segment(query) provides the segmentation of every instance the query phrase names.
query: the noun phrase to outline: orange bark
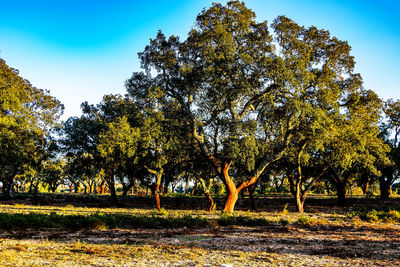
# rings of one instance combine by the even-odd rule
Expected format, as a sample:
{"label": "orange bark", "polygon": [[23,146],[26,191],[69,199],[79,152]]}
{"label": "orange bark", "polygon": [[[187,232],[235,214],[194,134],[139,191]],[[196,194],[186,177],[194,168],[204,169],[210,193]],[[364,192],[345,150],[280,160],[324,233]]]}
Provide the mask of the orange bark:
{"label": "orange bark", "polygon": [[161,211],[160,203],[159,192],[158,193],[160,186],[160,184],[157,184],[155,188],[154,195],[156,203],[156,209],[159,211]]}

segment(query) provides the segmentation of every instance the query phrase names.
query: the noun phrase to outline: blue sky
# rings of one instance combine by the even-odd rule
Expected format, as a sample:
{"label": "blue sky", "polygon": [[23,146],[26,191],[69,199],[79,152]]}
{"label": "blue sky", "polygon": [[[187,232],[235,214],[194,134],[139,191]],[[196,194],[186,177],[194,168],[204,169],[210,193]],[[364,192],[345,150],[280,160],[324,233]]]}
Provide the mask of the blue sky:
{"label": "blue sky", "polygon": [[[213,1],[157,1],[136,1],[118,0],[114,1],[90,0],[49,1],[0,0],[0,56],[11,66],[20,70],[20,75],[32,82],[36,87],[47,89],[66,105],[64,118],[80,114],[80,103],[84,101],[94,104],[99,102],[103,95],[111,93],[125,93],[124,83],[139,66],[137,55],[160,29],[167,35],[177,35],[184,39],[187,33],[194,24],[197,14],[204,8],[210,6]],[[279,15],[285,15],[301,25],[311,25],[329,30],[332,35],[349,42],[356,60],[356,71],[362,74],[365,88],[374,90],[383,99],[400,99],[400,3],[394,0],[372,1],[339,0],[323,1],[271,0],[247,0],[245,4],[256,13],[258,21],[271,21]]]}

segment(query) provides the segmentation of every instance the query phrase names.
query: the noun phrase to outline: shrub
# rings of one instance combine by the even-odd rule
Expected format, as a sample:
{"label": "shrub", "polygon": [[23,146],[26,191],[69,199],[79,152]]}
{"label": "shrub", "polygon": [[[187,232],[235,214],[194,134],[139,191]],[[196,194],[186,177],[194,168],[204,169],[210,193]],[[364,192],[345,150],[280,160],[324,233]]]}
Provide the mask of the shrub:
{"label": "shrub", "polygon": [[312,225],[312,219],[310,217],[306,216],[301,216],[300,218],[299,216],[296,222],[302,225],[308,226]]}
{"label": "shrub", "polygon": [[285,204],[283,211],[282,209],[282,213],[281,211],[279,215],[284,216],[288,214],[288,208],[287,210],[288,204],[287,202],[286,205]]}

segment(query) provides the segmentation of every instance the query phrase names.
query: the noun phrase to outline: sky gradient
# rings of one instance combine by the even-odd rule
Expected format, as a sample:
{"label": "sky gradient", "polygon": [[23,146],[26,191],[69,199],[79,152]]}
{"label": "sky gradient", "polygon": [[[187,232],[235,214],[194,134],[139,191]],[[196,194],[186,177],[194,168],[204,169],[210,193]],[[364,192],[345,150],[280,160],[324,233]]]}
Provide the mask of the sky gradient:
{"label": "sky gradient", "polygon": [[[111,93],[125,94],[124,82],[136,71],[141,70],[137,55],[148,43],[150,38],[154,38],[158,30],[162,30],[167,36],[176,35],[184,39],[195,21],[196,15],[216,1],[133,1],[121,0],[117,1],[87,0],[54,1],[0,0],[0,58],[4,59],[10,67],[19,69],[21,76],[29,80],[36,87],[47,89],[65,105],[65,114],[62,119],[80,115],[80,104],[84,101],[94,104],[100,102],[103,95]],[[331,35],[348,41],[352,48],[352,54],[357,62],[355,71],[361,73],[365,88],[374,90],[384,100],[389,98],[400,99],[400,2],[392,0],[374,1],[337,0],[333,1],[264,0],[247,0],[245,4],[257,14],[257,21],[271,21],[279,15],[285,15],[301,25],[309,26],[313,25],[330,31]]]}

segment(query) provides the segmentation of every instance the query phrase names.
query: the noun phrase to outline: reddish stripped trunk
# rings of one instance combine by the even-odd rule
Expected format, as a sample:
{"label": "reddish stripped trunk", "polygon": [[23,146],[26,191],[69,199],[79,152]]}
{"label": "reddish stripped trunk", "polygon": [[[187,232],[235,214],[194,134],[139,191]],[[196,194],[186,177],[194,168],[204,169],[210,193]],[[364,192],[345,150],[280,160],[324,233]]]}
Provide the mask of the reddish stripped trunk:
{"label": "reddish stripped trunk", "polygon": [[101,184],[100,185],[100,193],[102,196],[105,192],[105,184],[106,180],[102,180]]}

